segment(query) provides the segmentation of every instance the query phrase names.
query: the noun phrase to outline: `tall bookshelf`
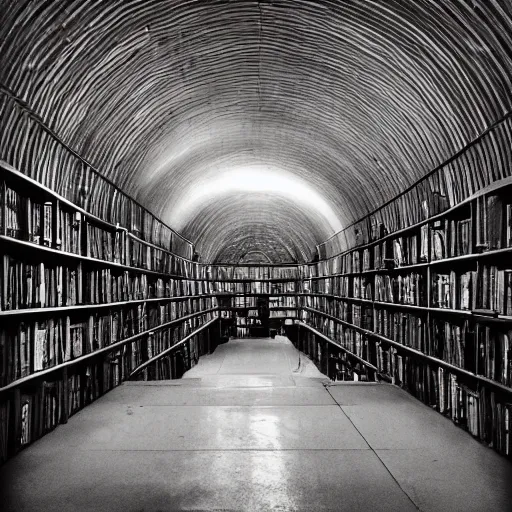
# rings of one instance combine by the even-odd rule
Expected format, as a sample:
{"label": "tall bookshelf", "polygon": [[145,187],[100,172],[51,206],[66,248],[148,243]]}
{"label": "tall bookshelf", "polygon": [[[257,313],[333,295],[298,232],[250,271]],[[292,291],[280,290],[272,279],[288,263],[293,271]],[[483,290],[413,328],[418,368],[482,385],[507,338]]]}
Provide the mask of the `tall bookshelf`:
{"label": "tall bookshelf", "polygon": [[299,342],[318,360],[312,347],[312,329],[317,345],[322,337],[327,341],[320,345],[336,352],[335,344],[344,349],[335,359],[336,368],[325,363],[334,378],[361,380],[384,380],[401,386],[504,455],[512,457],[512,183],[506,178],[485,188],[454,207],[417,224],[389,234],[377,228],[374,239],[339,255],[302,268],[300,298],[303,333]]}
{"label": "tall bookshelf", "polygon": [[178,378],[198,361],[199,356],[212,350],[218,337],[218,305],[205,267],[173,253],[166,248],[172,243],[156,233],[147,233],[154,225],[142,228],[136,207],[132,209],[125,226],[108,223],[4,163],[0,163],[0,241],[2,245],[0,275],[0,463],[66,420],[77,411],[126,379]]}
{"label": "tall bookshelf", "polygon": [[299,276],[299,269],[297,265],[270,265],[255,264],[251,265],[211,265],[211,279],[218,298],[221,318],[226,333],[237,338],[266,337],[275,333],[282,332],[285,322],[298,318],[298,312],[297,289]]}

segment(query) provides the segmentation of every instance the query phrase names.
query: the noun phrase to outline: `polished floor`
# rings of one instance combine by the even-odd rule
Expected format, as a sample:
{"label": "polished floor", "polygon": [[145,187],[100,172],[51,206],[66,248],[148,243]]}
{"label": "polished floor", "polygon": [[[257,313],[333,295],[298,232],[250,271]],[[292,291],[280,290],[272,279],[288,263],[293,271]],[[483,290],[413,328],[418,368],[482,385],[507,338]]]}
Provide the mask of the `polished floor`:
{"label": "polished floor", "polygon": [[213,355],[207,356],[180,381],[124,384],[71,418],[68,424],[59,427],[8,462],[0,471],[1,511],[55,511],[164,512],[177,510],[320,511],[512,511],[512,464],[480,444],[451,423],[398,388],[383,384],[329,384],[323,375],[283,337],[272,340],[234,340],[218,348]]}

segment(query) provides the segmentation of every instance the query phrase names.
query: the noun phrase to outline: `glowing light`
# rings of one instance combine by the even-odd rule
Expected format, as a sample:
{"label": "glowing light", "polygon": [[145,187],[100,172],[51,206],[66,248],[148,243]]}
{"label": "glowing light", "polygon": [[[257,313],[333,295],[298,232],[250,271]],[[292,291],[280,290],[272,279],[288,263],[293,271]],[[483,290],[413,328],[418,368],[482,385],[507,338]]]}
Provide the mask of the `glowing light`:
{"label": "glowing light", "polygon": [[269,167],[257,166],[245,166],[222,171],[218,171],[206,177],[185,192],[172,210],[172,217],[175,224],[179,227],[185,224],[197,211],[201,206],[216,197],[246,192],[281,196],[294,201],[304,207],[320,213],[329,224],[334,233],[343,227],[332,209],[319,193],[306,181],[297,176],[280,169],[273,169]]}

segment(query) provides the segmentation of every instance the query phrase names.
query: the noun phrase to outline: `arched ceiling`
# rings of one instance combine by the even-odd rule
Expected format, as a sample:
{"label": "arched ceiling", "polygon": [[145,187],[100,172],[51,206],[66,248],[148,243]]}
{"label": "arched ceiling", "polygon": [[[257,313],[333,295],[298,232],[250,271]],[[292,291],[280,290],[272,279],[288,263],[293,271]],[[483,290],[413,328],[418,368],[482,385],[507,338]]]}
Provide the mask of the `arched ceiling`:
{"label": "arched ceiling", "polygon": [[204,261],[236,261],[252,253],[278,262],[311,259],[316,245],[343,226],[382,204],[467,144],[511,109],[512,5],[509,0],[364,0],[168,1],[144,0],[92,1],[0,0],[0,82],[29,104],[66,143],[157,215],[195,242]]}

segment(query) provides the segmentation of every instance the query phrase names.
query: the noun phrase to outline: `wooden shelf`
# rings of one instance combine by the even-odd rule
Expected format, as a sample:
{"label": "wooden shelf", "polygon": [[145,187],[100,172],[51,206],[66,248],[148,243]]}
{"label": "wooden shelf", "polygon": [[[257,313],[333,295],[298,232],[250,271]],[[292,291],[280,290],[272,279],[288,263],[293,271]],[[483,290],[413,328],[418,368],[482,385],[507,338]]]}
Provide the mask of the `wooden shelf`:
{"label": "wooden shelf", "polygon": [[369,299],[356,298],[350,297],[339,296],[331,294],[326,294],[318,292],[307,292],[309,293],[304,292],[298,296],[307,296],[322,297],[356,303],[373,304],[373,301]]}
{"label": "wooden shelf", "polygon": [[280,278],[258,279],[210,279],[212,278],[205,279],[201,279],[202,281],[211,282],[225,282],[242,283],[263,282],[261,283],[284,282],[295,282],[300,280],[300,277],[296,277],[294,278]]}
{"label": "wooden shelf", "polygon": [[120,307],[127,305],[135,305],[144,303],[173,302],[190,299],[212,298],[212,295],[189,295],[187,296],[180,296],[170,297],[141,299],[129,301],[124,301],[108,303],[75,305],[54,307],[35,308],[31,308],[0,311],[0,318],[27,315],[37,315],[55,313],[63,313],[68,311],[72,312],[93,309],[104,309]]}
{"label": "wooden shelf", "polygon": [[512,254],[512,247],[506,247],[508,248],[497,249],[479,253],[474,253],[466,255],[459,256],[437,260],[433,260],[428,264],[431,266],[446,265],[451,263],[455,263],[463,261],[480,260],[478,259],[489,258],[495,256],[507,255]]}
{"label": "wooden shelf", "polygon": [[393,303],[381,301],[373,301],[373,304],[377,306],[394,308],[399,309],[404,309],[422,311],[428,311],[432,309],[433,308],[429,308],[426,306],[421,306],[405,304],[397,303]]}
{"label": "wooden shelf", "polygon": [[299,278],[299,280],[305,281],[312,280],[318,280],[331,278],[361,276],[381,273],[402,272],[414,271],[415,269],[428,267],[429,263],[427,262],[422,262],[422,263],[400,266],[395,267],[391,269],[382,268],[376,269],[372,269],[342,273],[337,273],[329,275],[319,276],[311,276]]}
{"label": "wooden shelf", "polygon": [[380,301],[376,301],[367,299],[362,299],[336,296],[331,294],[315,293],[304,293],[299,296],[308,296],[323,297],[350,302],[367,304],[382,307],[397,309],[405,309],[429,312],[437,313],[454,314],[466,317],[469,316],[476,318],[480,321],[487,321],[498,320],[502,322],[512,321],[512,317],[503,315],[492,316],[480,315],[469,310],[463,310],[448,308],[443,308],[413,305]]}
{"label": "wooden shelf", "polygon": [[281,293],[244,293],[240,292],[232,293],[212,293],[211,296],[216,297],[273,297],[290,296],[295,297],[300,295],[300,293],[291,292]]}
{"label": "wooden shelf", "polygon": [[427,268],[430,264],[427,262],[420,263],[408,265],[398,266],[388,269],[384,268],[374,269],[362,272],[362,274],[370,273],[373,274],[381,273],[382,274],[387,274],[395,272],[397,273],[402,272],[413,272],[417,269]]}
{"label": "wooden shelf", "polygon": [[430,311],[435,313],[439,313],[454,314],[467,317],[468,316],[474,316],[471,311],[467,310],[460,310],[447,308],[429,307],[431,308],[426,308]]}
{"label": "wooden shelf", "polygon": [[[218,309],[222,311],[227,311],[250,310],[257,310],[260,309],[256,306],[248,306],[246,307],[242,306],[232,307],[228,307],[218,306]],[[271,311],[298,310],[302,309],[299,306],[295,307],[288,306],[278,307],[280,306],[276,306],[274,307],[269,307],[268,310]]]}

